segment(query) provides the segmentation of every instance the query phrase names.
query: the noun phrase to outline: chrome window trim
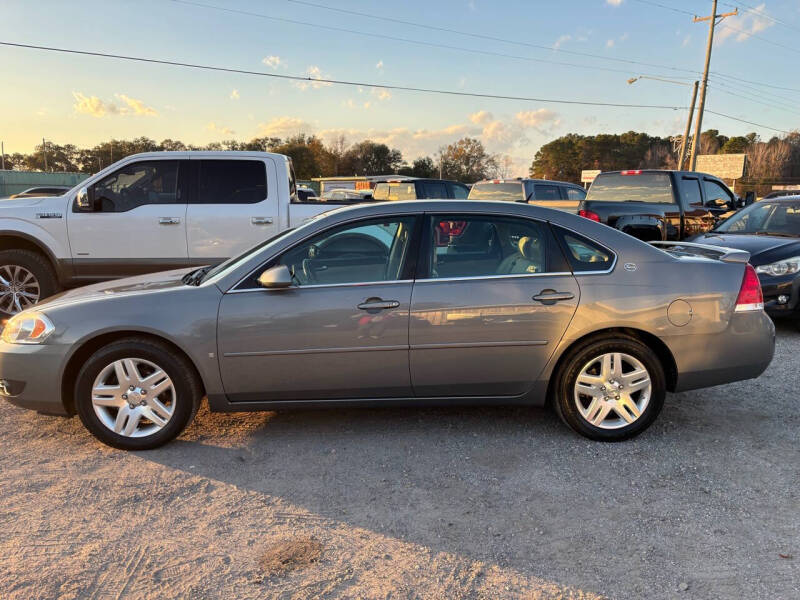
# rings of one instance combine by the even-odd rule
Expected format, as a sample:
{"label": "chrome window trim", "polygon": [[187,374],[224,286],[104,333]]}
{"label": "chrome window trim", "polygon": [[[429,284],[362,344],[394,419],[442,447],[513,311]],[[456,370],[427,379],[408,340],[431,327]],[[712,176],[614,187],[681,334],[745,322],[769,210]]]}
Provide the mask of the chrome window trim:
{"label": "chrome window trim", "polygon": [[302,285],[303,286],[294,285],[287,288],[277,288],[273,289],[260,287],[256,288],[236,289],[229,290],[226,294],[233,294],[249,292],[281,292],[291,290],[300,290],[322,288],[351,287],[357,287],[381,285],[406,284],[413,283],[415,280],[407,279],[402,280],[392,280],[364,282],[344,283],[324,284]]}
{"label": "chrome window trim", "polygon": [[[617,264],[618,258],[617,253],[603,243],[598,241],[594,238],[560,223],[548,222],[553,226],[562,228],[577,235],[585,238],[596,244],[607,251],[614,257],[611,265],[607,270],[585,271],[572,271],[572,276],[595,275],[608,274],[612,272]],[[567,261],[569,262],[569,260],[566,256]]]}
{"label": "chrome window trim", "polygon": [[528,273],[514,274],[490,275],[454,277],[440,278],[426,278],[416,279],[414,283],[439,282],[455,281],[478,280],[490,280],[516,278],[526,278],[546,276],[569,276],[573,274],[569,272],[543,272],[541,273]]}

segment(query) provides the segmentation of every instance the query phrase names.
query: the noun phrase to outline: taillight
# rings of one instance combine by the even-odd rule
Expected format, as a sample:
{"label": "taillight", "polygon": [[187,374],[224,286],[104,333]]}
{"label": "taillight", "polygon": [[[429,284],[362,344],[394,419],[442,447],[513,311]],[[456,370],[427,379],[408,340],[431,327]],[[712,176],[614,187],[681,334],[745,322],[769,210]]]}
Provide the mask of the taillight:
{"label": "taillight", "polygon": [[585,210],[581,209],[578,214],[582,217],[589,219],[593,221],[600,222],[600,216],[596,213],[589,210]]}
{"label": "taillight", "polygon": [[736,303],[735,312],[763,310],[763,301],[763,295],[759,279],[754,268],[749,264],[747,264]]}
{"label": "taillight", "polygon": [[630,176],[641,175],[642,171],[640,170],[623,170],[622,172],[621,170],[621,175],[626,176]]}

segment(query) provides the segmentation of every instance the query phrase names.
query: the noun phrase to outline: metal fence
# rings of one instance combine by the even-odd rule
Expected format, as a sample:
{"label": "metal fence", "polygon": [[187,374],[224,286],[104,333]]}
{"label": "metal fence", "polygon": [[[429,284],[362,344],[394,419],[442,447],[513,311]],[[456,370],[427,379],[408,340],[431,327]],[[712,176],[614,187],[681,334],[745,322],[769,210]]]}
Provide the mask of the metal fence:
{"label": "metal fence", "polygon": [[0,198],[7,197],[13,194],[19,193],[33,187],[53,185],[62,186],[74,186],[88,177],[89,175],[84,173],[62,172],[47,172],[25,171],[0,170]]}

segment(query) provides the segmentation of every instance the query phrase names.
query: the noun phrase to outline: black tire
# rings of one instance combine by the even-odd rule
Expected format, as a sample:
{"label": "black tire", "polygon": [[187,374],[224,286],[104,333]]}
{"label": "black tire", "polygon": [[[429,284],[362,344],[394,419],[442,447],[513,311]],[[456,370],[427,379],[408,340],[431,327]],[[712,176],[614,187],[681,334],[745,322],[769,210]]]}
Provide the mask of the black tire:
{"label": "black tire", "polygon": [[[30,250],[17,249],[0,250],[0,273],[4,266],[20,266],[29,271],[36,279],[39,285],[39,301],[55,294],[60,290],[57,276],[49,261],[44,255]],[[20,311],[11,312],[0,309],[0,315],[10,316]]]}
{"label": "black tire", "polygon": [[[629,439],[639,434],[649,427],[657,417],[663,406],[666,389],[664,369],[657,355],[648,347],[636,338],[623,336],[597,338],[580,345],[569,352],[556,374],[556,381],[553,402],[556,412],[563,422],[578,433],[593,440],[614,442]],[[613,352],[628,354],[642,363],[648,372],[651,384],[651,393],[649,401],[639,417],[631,423],[616,429],[606,429],[593,425],[581,415],[576,404],[574,389],[577,378],[583,368],[594,358]]]}
{"label": "black tire", "polygon": [[[77,412],[84,425],[98,440],[112,447],[124,450],[146,450],[161,446],[177,437],[193,419],[199,407],[203,395],[201,383],[191,363],[168,346],[155,340],[144,338],[126,338],[111,343],[101,348],[89,357],[79,372],[75,386],[75,403]],[[142,437],[127,437],[116,433],[104,425],[95,412],[92,403],[92,387],[95,380],[104,368],[115,361],[126,358],[142,359],[156,364],[170,377],[175,389],[175,403],[174,412],[162,429],[153,434]]]}

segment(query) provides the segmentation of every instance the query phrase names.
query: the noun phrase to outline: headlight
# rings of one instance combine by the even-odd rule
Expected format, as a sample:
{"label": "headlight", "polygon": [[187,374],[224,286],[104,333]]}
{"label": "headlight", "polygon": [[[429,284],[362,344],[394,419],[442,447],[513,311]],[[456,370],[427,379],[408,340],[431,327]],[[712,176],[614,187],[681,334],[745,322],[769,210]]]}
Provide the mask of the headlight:
{"label": "headlight", "polygon": [[800,269],[800,256],[798,256],[765,265],[757,266],[755,269],[757,273],[761,273],[773,276],[780,276],[797,273]]}
{"label": "headlight", "polygon": [[54,327],[51,321],[42,313],[33,311],[27,311],[18,314],[9,319],[6,323],[2,333],[2,340],[7,343],[24,344],[41,344],[54,331]]}

